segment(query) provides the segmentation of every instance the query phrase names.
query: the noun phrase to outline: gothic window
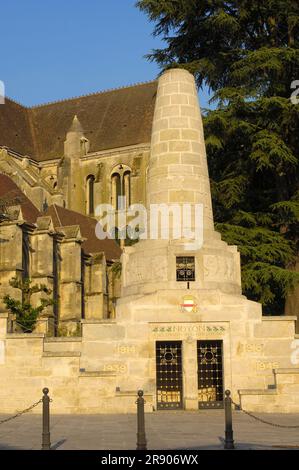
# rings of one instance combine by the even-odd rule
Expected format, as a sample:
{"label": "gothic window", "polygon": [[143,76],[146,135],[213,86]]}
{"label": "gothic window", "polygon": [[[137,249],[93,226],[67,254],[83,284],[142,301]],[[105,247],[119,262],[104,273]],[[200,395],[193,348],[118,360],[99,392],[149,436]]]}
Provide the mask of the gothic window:
{"label": "gothic window", "polygon": [[[131,203],[131,168],[121,164],[113,169],[111,177],[111,199],[112,205],[115,210],[127,209]],[[120,197],[125,197],[125,207],[120,207]]]}
{"label": "gothic window", "polygon": [[115,210],[118,210],[119,197],[121,196],[121,179],[119,174],[118,173],[114,173],[111,178],[112,188],[112,198],[111,196],[112,201],[112,205]]}
{"label": "gothic window", "polygon": [[179,281],[186,282],[191,281],[195,281],[195,259],[196,258],[192,257],[181,256],[176,258],[176,280]]}
{"label": "gothic window", "polygon": [[130,183],[131,173],[130,171],[126,171],[123,176],[123,191],[125,198],[126,196],[126,201],[127,207],[130,206],[131,202],[131,196],[130,191],[131,193],[131,187]]}
{"label": "gothic window", "polygon": [[89,175],[87,178],[86,190],[87,214],[89,215],[93,215],[94,213],[94,187],[95,179],[94,175]]}

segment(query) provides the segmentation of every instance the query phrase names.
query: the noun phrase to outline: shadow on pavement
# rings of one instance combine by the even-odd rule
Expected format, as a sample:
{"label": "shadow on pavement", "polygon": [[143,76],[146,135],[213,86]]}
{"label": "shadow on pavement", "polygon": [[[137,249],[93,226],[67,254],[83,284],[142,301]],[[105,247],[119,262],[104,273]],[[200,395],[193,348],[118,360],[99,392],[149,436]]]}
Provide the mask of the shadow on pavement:
{"label": "shadow on pavement", "polygon": [[51,450],[56,450],[61,446],[68,440],[66,439],[62,439],[51,446]]}
{"label": "shadow on pavement", "polygon": [[5,444],[1,444],[0,442],[0,450],[25,450],[19,447],[17,447],[13,446],[15,447]]}

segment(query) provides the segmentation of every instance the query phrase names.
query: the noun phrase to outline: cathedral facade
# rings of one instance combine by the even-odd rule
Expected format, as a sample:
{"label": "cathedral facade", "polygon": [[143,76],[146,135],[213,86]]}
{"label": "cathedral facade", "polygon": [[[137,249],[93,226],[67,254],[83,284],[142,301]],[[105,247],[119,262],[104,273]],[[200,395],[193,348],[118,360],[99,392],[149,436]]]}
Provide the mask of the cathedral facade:
{"label": "cathedral facade", "polygon": [[[9,101],[0,111],[0,166],[3,207],[0,225],[0,296],[8,291],[16,295],[9,281],[12,275],[25,276],[47,284],[59,302],[49,307],[33,332],[22,332],[2,303],[0,317],[0,371],[4,386],[0,389],[1,412],[11,412],[28,404],[23,398],[36,396],[44,385],[49,388],[53,399],[53,413],[131,412],[135,409],[136,391],[141,388],[145,393],[147,411],[185,409],[190,410],[223,408],[224,389],[231,389],[234,401],[246,410],[259,411],[299,412],[299,358],[294,316],[263,317],[260,304],[250,301],[242,295],[239,253],[236,246],[228,246],[215,231],[202,121],[194,78],[185,70],[175,69],[166,72],[155,82],[27,109]],[[175,221],[169,218],[170,230],[168,239],[143,238],[131,246],[120,246],[112,239],[100,240],[95,237],[97,207],[108,203],[117,213],[120,196],[125,196],[127,205],[142,204],[149,213],[152,205],[201,206],[203,221],[202,239],[199,246],[193,245],[190,237],[174,237]],[[122,268],[120,280],[114,273],[120,259]]]}
{"label": "cathedral facade", "polygon": [[[0,285],[0,309],[3,309],[2,298],[7,291],[13,291],[7,281],[17,272],[43,283],[52,289],[55,303],[52,309],[53,327],[73,333],[79,328],[80,320],[91,316],[98,319],[114,317],[115,302],[119,294],[119,281],[110,268],[120,257],[121,251],[115,242],[107,240],[99,241],[95,233],[95,210],[99,204],[110,204],[116,209],[120,196],[126,196],[127,203],[145,204],[145,182],[150,150],[151,129],[157,83],[150,83],[86,96],[28,109],[8,99],[0,109],[0,206],[12,213],[17,205],[24,212],[14,216],[34,224],[37,220],[43,231],[48,229],[48,235],[38,236],[38,230],[15,221],[15,230],[20,232],[19,238],[28,239],[27,248],[17,242],[13,249],[19,252],[19,258],[11,259],[12,246],[2,246],[2,281]],[[37,329],[47,329],[51,323],[40,320]],[[59,252],[67,250],[73,259],[68,261]],[[10,267],[4,272],[5,263]],[[33,248],[37,242],[40,249]],[[48,317],[51,309],[47,308]]]}

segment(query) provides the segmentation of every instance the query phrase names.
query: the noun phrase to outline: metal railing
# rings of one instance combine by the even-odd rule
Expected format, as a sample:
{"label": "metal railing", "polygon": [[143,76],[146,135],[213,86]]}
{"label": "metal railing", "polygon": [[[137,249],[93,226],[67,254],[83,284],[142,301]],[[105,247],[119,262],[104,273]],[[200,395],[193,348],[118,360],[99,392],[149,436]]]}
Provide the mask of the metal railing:
{"label": "metal railing", "polygon": [[144,393],[141,389],[138,392],[138,397],[136,402],[137,406],[137,441],[136,450],[147,450],[147,443],[145,429],[145,408],[144,410],[145,401],[143,397]]}
{"label": "metal railing", "polygon": [[50,431],[50,402],[52,401],[48,395],[49,391],[49,388],[43,388],[43,397],[29,407],[21,411],[10,417],[4,419],[0,421],[0,425],[11,421],[18,418],[23,415],[29,412],[35,408],[42,403],[42,445],[41,450],[51,450]]}
{"label": "metal railing", "polygon": [[256,415],[243,409],[236,403],[232,399],[230,390],[226,390],[225,393],[225,400],[224,398],[225,404],[225,430],[224,449],[231,450],[235,448],[233,436],[232,411],[232,404],[239,410],[246,415],[261,423],[274,427],[288,429],[299,429],[299,425],[285,425],[274,423],[256,416]]}
{"label": "metal railing", "polygon": [[[224,407],[225,431],[225,437],[223,441],[224,445],[224,449],[229,450],[235,449],[233,426],[233,422],[232,405],[234,405],[242,412],[248,416],[264,424],[280,428],[293,429],[299,429],[299,425],[283,425],[271,422],[258,417],[252,413],[242,409],[240,409],[239,405],[232,400],[230,390],[225,390]],[[50,427],[50,404],[52,400],[49,396],[49,388],[43,388],[43,395],[41,399],[34,403],[29,407],[21,411],[10,417],[0,420],[0,426],[3,424],[13,420],[31,411],[40,404],[42,404],[42,436],[41,440],[42,444],[41,450],[50,450],[55,448],[55,446],[51,448]],[[147,450],[147,442],[145,424],[145,402],[143,389],[137,392],[137,398],[136,402],[137,408],[137,435],[136,450],[141,451]]]}

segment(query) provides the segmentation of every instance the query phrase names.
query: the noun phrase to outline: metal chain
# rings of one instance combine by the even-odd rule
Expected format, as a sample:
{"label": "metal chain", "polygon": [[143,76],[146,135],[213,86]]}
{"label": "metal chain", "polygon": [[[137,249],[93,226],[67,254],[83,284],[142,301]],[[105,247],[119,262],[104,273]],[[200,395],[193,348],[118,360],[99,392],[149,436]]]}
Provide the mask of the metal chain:
{"label": "metal chain", "polygon": [[241,408],[240,409],[240,405],[236,404],[233,400],[231,400],[234,405],[241,411],[245,414],[254,419],[265,424],[275,427],[284,428],[295,429],[299,429],[299,425],[282,425],[274,423],[264,420]]}
{"label": "metal chain", "polygon": [[28,408],[20,412],[19,412],[15,415],[11,417],[5,419],[1,421],[0,420],[0,425],[10,421],[19,417],[24,414],[29,412],[41,403],[42,403],[42,399],[40,399],[40,400],[32,405]]}

